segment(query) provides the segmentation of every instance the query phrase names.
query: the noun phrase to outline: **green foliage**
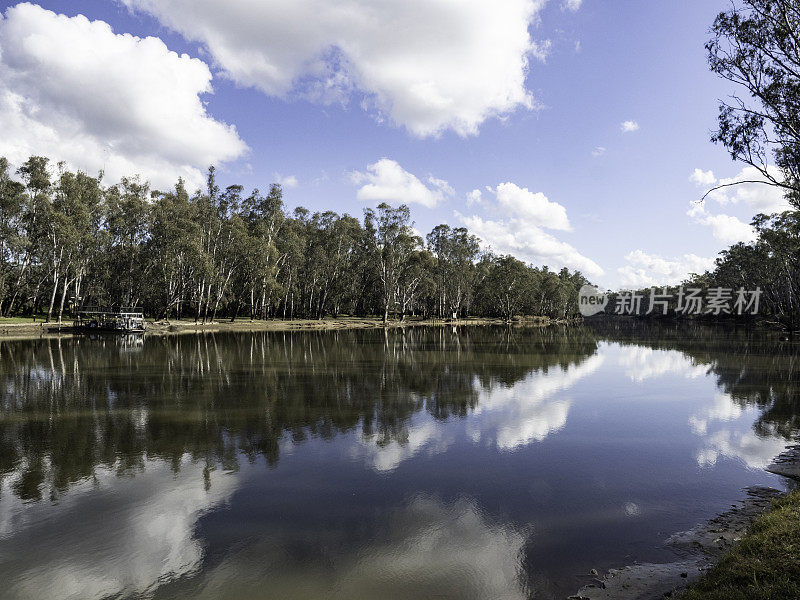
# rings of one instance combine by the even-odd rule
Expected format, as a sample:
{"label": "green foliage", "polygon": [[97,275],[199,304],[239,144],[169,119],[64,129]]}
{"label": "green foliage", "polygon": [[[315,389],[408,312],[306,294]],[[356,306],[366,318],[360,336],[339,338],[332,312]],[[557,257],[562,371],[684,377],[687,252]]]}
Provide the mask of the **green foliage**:
{"label": "green foliage", "polygon": [[[729,11],[718,14],[712,28],[713,37],[706,45],[710,69],[715,73],[746,91],[745,97],[734,95],[730,101],[721,104],[719,112],[719,129],[711,139],[726,146],[734,160],[741,161],[756,169],[766,181],[785,190],[788,198],[796,207],[800,209],[800,6],[796,0],[738,0]],[[778,171],[770,167],[773,163]]]}
{"label": "green foliage", "polygon": [[722,252],[716,262],[715,271],[696,278],[691,284],[705,287],[742,288],[753,290],[759,287],[762,291],[758,317],[779,328],[791,331],[800,330],[800,211],[788,211],[782,214],[769,216],[759,215],[752,221],[758,236],[752,244],[739,243]]}
{"label": "green foliage", "polygon": [[424,242],[414,231],[409,207],[382,205],[364,211],[363,221],[331,211],[312,213],[302,207],[286,212],[281,187],[274,183],[265,195],[257,189],[245,197],[242,186],[218,187],[215,168],[209,168],[205,189],[190,193],[181,179],[170,192],[154,192],[138,178],[124,178],[119,184],[104,188],[100,178],[68,171],[60,164],[54,177],[45,158],[31,157],[18,171],[21,181],[15,181],[4,158],[0,160],[0,311],[3,316],[38,313],[61,320],[64,314],[84,306],[140,306],[152,317],[210,319],[248,315],[252,318],[317,318],[342,314],[404,318],[409,315],[448,318],[472,315],[512,318],[518,315],[545,315],[561,319],[577,313],[577,290],[586,280],[578,273],[554,272],[480,251],[479,240],[465,228],[435,227]]}

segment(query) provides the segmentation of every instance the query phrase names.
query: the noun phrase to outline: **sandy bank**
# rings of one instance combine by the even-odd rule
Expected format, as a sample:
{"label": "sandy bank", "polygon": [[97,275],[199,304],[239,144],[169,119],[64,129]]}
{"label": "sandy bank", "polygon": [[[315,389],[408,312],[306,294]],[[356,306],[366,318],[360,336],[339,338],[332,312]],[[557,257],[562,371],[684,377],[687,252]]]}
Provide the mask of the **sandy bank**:
{"label": "sandy bank", "polygon": [[[454,319],[423,319],[390,320],[387,324],[378,318],[340,317],[342,318],[279,320],[239,320],[232,322],[227,320],[203,323],[189,320],[171,321],[148,321],[146,327],[146,335],[159,335],[206,332],[306,331],[362,329],[399,328],[424,326],[431,327],[481,326],[490,325],[545,326],[570,323],[566,321],[552,320],[546,317],[536,317],[516,318],[510,323],[502,319],[480,318]],[[68,336],[83,333],[73,330],[70,323],[4,323],[0,322],[0,339],[20,339],[59,336]]]}

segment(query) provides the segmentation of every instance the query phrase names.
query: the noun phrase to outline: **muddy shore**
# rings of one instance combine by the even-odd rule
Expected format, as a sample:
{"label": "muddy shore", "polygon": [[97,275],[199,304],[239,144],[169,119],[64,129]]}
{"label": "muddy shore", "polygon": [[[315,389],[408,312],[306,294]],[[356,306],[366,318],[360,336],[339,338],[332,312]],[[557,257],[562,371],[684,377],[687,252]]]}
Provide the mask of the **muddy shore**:
{"label": "muddy shore", "polygon": [[[783,496],[784,492],[771,488],[758,486],[745,489],[746,497],[723,514],[687,531],[674,534],[665,541],[665,545],[675,552],[676,561],[665,563],[638,563],[619,569],[613,569],[582,588],[568,600],[660,600],[664,598],[679,598],[688,585],[697,580],[735,544],[740,541],[755,518],[770,510],[773,499]],[[793,445],[786,448],[766,470],[796,481],[800,481],[800,445]]]}

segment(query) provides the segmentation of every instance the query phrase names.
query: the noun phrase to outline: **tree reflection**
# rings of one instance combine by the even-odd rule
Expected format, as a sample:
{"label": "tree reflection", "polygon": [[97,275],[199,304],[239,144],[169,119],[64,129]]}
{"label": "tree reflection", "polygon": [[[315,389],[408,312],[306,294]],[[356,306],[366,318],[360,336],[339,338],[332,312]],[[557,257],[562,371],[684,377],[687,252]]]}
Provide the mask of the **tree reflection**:
{"label": "tree reflection", "polygon": [[751,328],[698,325],[690,323],[657,323],[647,320],[619,319],[601,319],[591,323],[591,329],[602,339],[618,344],[681,352],[692,365],[703,367],[716,378],[718,388],[741,408],[756,406],[762,411],[754,425],[755,434],[764,437],[779,437],[794,441],[800,429],[800,350],[796,343],[782,342],[774,332],[755,330]]}
{"label": "tree reflection", "polygon": [[53,499],[77,482],[94,476],[98,467],[113,469],[122,477],[142,471],[148,458],[165,460],[176,472],[186,457],[205,465],[206,482],[210,468],[236,469],[242,456],[252,461],[262,455],[271,466],[278,463],[282,438],[300,442],[312,436],[328,439],[345,432],[358,432],[379,446],[407,441],[411,416],[423,411],[440,420],[465,417],[477,407],[481,391],[498,386],[511,387],[532,373],[576,366],[597,351],[595,336],[587,329],[459,328],[411,328],[397,330],[289,333],[205,334],[134,339],[110,337],[0,342],[0,476],[8,479],[15,494],[24,500],[40,500],[47,494]]}

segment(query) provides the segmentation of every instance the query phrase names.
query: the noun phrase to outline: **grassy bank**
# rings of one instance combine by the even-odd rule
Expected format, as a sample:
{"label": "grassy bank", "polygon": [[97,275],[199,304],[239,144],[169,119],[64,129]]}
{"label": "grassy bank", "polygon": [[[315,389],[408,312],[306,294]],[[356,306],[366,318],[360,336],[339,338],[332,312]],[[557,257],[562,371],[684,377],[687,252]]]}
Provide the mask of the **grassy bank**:
{"label": "grassy bank", "polygon": [[782,600],[800,597],[800,489],[773,502],[773,509],[755,520],[742,540],[682,596],[681,600]]}

